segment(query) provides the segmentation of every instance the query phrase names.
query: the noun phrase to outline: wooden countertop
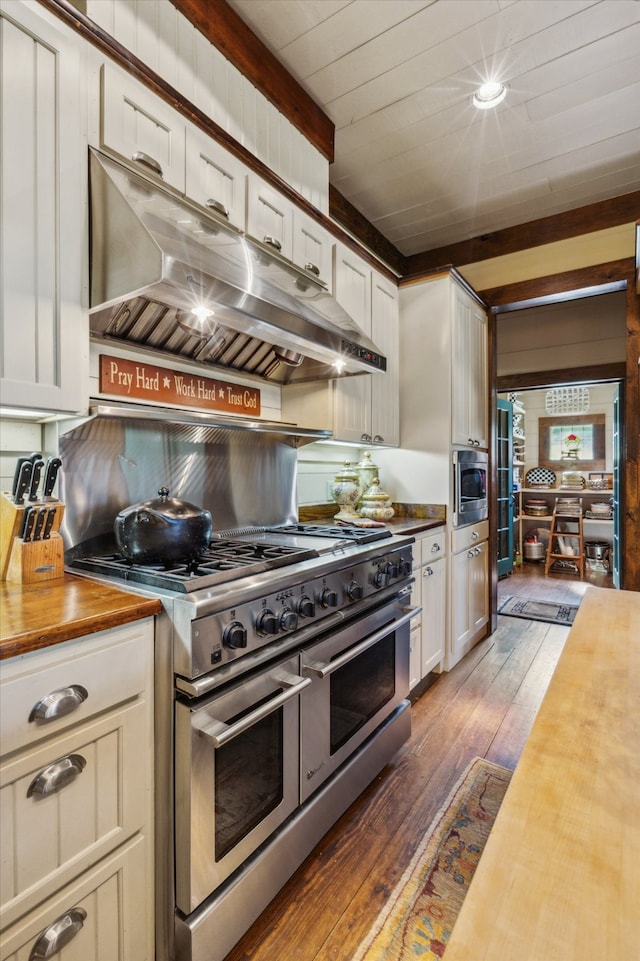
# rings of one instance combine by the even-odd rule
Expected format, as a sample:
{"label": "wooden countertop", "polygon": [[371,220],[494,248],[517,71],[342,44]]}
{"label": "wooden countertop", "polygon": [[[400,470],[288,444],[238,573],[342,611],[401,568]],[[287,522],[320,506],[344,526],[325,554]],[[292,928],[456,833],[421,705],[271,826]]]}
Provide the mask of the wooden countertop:
{"label": "wooden countertop", "polygon": [[159,613],[162,607],[158,600],[122,591],[87,577],[65,574],[63,578],[28,586],[4,582],[0,583],[0,660],[23,654]]}
{"label": "wooden countertop", "polygon": [[588,588],[531,732],[446,949],[446,961],[584,961],[588,958],[614,958],[618,961],[636,961],[640,947],[640,593]]}

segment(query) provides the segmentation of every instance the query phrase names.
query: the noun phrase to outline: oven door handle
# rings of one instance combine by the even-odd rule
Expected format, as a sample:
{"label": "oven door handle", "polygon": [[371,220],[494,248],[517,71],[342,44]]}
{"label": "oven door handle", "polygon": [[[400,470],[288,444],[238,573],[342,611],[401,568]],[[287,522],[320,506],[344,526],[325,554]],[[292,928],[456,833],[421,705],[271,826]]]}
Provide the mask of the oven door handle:
{"label": "oven door handle", "polygon": [[302,663],[302,672],[312,674],[320,678],[325,678],[342,667],[380,641],[392,631],[401,627],[414,617],[422,612],[422,606],[403,608],[404,614],[399,618],[394,620],[329,663],[312,661]]}
{"label": "oven door handle", "polygon": [[298,695],[308,686],[312,683],[310,678],[305,678],[283,672],[281,675],[275,675],[275,679],[286,688],[270,700],[262,704],[257,708],[230,726],[219,719],[213,719],[204,727],[199,727],[198,732],[216,748],[221,747],[262,720],[274,711]]}

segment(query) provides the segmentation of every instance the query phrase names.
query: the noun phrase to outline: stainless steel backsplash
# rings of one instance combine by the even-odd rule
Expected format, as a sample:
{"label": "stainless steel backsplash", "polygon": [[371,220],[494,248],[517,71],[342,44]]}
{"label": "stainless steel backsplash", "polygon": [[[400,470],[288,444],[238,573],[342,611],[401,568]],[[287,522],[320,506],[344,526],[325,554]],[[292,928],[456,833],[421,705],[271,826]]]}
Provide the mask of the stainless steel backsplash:
{"label": "stainless steel backsplash", "polygon": [[128,505],[156,497],[159,487],[168,487],[171,495],[207,509],[212,513],[215,531],[279,524],[295,520],[297,516],[296,492],[297,464],[295,441],[292,437],[220,427],[95,417],[59,437],[59,450],[63,465],[59,483],[61,500],[67,505],[62,529],[67,559],[106,550],[115,550],[113,523],[118,512]]}

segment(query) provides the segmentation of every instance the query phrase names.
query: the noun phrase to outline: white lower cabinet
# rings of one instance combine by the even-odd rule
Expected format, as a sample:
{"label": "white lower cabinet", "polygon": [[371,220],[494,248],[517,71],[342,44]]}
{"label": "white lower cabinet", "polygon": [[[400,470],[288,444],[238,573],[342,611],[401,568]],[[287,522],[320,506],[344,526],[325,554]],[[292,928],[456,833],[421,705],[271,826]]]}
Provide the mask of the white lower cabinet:
{"label": "white lower cabinet", "polygon": [[449,641],[445,668],[450,669],[469,651],[485,632],[488,621],[489,594],[488,590],[489,576],[488,523],[484,522],[479,525],[461,529],[453,532],[452,541],[450,588],[450,624]]}
{"label": "white lower cabinet", "polygon": [[56,953],[31,953],[44,933],[52,943],[74,933],[64,951],[64,959],[153,959],[153,620],[149,618],[2,662],[0,676],[2,727],[2,755],[0,761],[0,899],[2,915],[0,959],[48,957]]}
{"label": "white lower cabinet", "polygon": [[444,527],[423,535],[417,534],[414,546],[414,570],[415,582],[412,590],[411,604],[423,607],[422,614],[413,619],[411,631],[410,688],[414,687],[430,672],[438,669],[444,657],[446,630],[446,543]]}

